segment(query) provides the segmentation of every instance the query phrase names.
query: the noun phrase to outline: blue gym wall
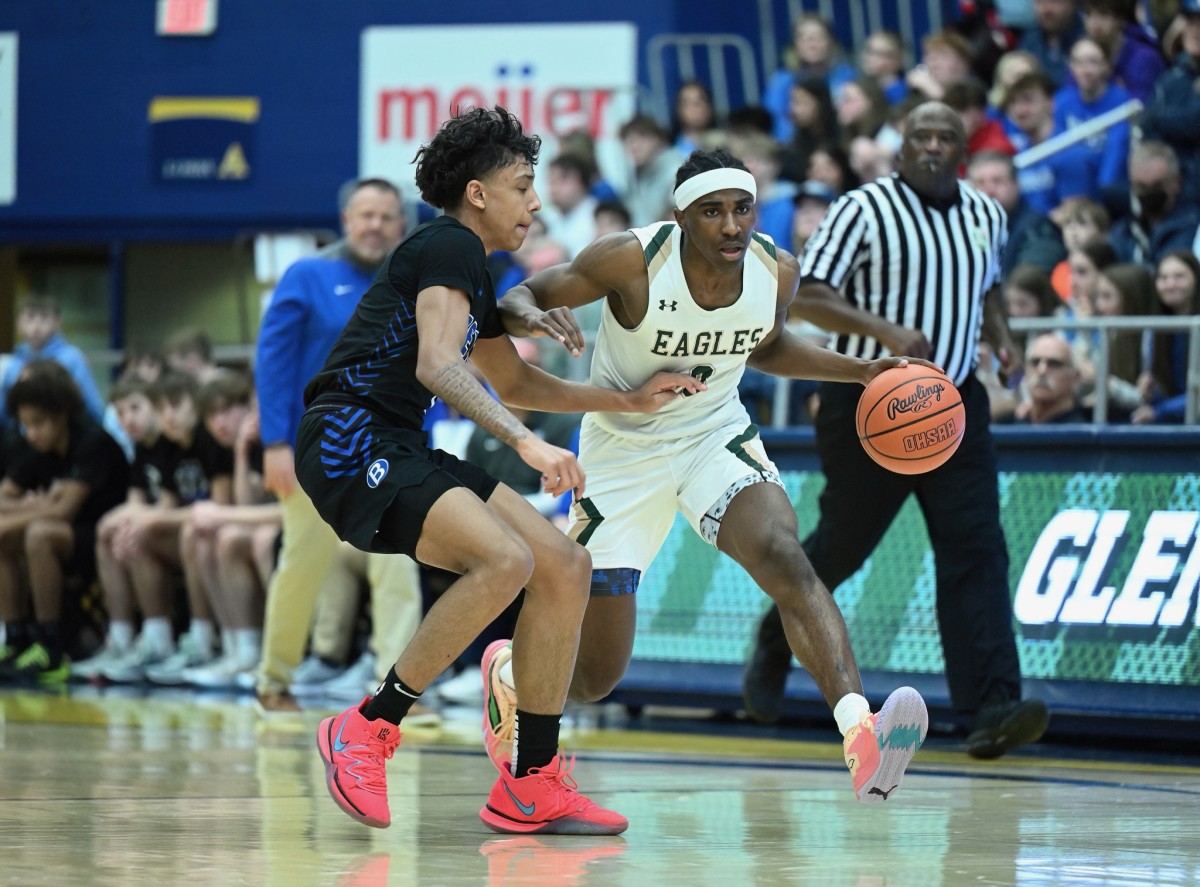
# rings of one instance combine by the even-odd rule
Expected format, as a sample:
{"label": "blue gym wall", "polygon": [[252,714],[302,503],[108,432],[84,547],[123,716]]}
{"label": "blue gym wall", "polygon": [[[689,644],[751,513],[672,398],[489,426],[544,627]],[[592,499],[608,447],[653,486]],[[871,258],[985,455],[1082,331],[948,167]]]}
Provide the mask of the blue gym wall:
{"label": "blue gym wall", "polygon": [[[484,0],[460,0],[454,4],[345,0],[220,0],[217,33],[207,38],[157,38],[153,0],[5,0],[0,5],[0,30],[19,33],[17,200],[0,208],[0,241],[10,243],[134,240],[174,241],[227,239],[246,229],[337,227],[332,198],[339,184],[356,174],[358,133],[359,41],[362,30],[370,25],[612,21],[633,21],[639,33],[639,81],[646,86],[645,46],[650,37],[664,33],[738,33],[760,48],[759,5],[629,0],[495,3]],[[255,96],[261,100],[261,116],[255,128],[255,173],[249,182],[234,184],[162,185],[151,181],[149,101],[155,96]],[[771,13],[778,48],[787,44],[787,0],[772,0]],[[581,59],[581,65],[603,64],[603,59]]]}

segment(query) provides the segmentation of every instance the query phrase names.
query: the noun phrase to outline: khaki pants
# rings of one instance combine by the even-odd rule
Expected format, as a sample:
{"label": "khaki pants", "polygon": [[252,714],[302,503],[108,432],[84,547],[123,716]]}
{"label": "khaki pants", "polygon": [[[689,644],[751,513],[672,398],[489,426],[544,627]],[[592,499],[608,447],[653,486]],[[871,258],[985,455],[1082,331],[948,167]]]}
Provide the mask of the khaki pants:
{"label": "khaki pants", "polygon": [[418,566],[414,561],[404,555],[365,553],[343,542],[339,548],[336,563],[328,575],[318,601],[312,635],[312,653],[332,661],[346,662],[350,657],[362,583],[366,582],[370,588],[372,623],[370,650],[375,656],[377,678],[382,681],[418,628],[423,612]]}
{"label": "khaki pants", "polygon": [[301,660],[307,647],[315,606],[326,577],[335,561],[340,543],[332,528],[320,517],[311,501],[299,485],[282,501],[282,544],[277,565],[267,590],[263,637],[263,656],[256,687],[263,694],[286,690],[291,681],[292,673]]}

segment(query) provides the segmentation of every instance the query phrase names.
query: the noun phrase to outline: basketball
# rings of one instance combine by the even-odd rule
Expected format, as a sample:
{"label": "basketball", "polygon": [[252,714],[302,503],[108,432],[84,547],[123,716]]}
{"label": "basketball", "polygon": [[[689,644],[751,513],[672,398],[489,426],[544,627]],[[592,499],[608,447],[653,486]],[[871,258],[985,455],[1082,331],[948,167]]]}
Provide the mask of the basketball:
{"label": "basketball", "polygon": [[925,473],[944,464],[959,447],[965,427],[965,410],[958,390],[944,374],[923,366],[910,365],[888,369],[876,377],[864,388],[856,412],[857,434],[868,455],[878,464],[896,473],[910,475]]}

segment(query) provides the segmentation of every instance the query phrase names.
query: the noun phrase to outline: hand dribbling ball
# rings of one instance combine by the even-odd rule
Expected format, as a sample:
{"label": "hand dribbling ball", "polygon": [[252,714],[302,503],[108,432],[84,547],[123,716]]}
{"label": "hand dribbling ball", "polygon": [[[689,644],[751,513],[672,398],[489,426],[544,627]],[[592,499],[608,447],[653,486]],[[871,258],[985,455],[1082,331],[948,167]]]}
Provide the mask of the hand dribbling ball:
{"label": "hand dribbling ball", "polygon": [[959,392],[947,376],[927,367],[910,364],[886,370],[874,378],[864,389],[856,409],[856,428],[859,439],[869,456],[878,464],[896,473],[910,475],[926,473],[944,464],[959,447],[965,428],[965,410]]}

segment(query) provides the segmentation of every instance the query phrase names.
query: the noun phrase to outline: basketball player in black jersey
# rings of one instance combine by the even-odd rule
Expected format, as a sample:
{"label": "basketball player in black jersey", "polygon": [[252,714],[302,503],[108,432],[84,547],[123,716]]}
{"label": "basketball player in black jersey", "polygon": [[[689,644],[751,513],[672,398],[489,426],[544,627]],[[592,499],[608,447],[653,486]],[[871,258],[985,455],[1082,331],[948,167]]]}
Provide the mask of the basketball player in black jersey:
{"label": "basketball player in black jersey", "polygon": [[[659,373],[634,390],[619,391],[561,381],[521,361],[502,324],[484,259],[489,252],[519,248],[540,205],[532,180],[541,139],[524,133],[515,116],[500,108],[468,110],[450,119],[417,155],[416,182],[424,199],[446,214],[418,228],[388,255],[320,373],[309,383],[297,443],[297,478],[322,516],[341,538],[366,551],[402,553],[460,576],[429,610],[415,636],[374,696],[321,723],[317,734],[331,796],[348,815],[374,828],[389,826],[385,766],[400,741],[400,722],[419,695],[525,587],[526,595],[514,642],[514,673],[523,697],[518,719],[520,742],[480,814],[487,826],[501,832],[617,834],[628,826],[623,815],[598,807],[575,789],[568,760],[558,754],[558,731],[587,601],[591,564],[587,552],[543,519],[523,497],[468,463],[427,446],[421,423],[434,396],[440,398],[517,451],[541,476],[548,493],[584,490],[584,474],[573,454],[535,437],[502,403],[548,412],[608,410],[650,413],[680,394],[703,392],[705,385],[679,373]],[[501,398],[497,402],[464,365],[470,357]]]}

